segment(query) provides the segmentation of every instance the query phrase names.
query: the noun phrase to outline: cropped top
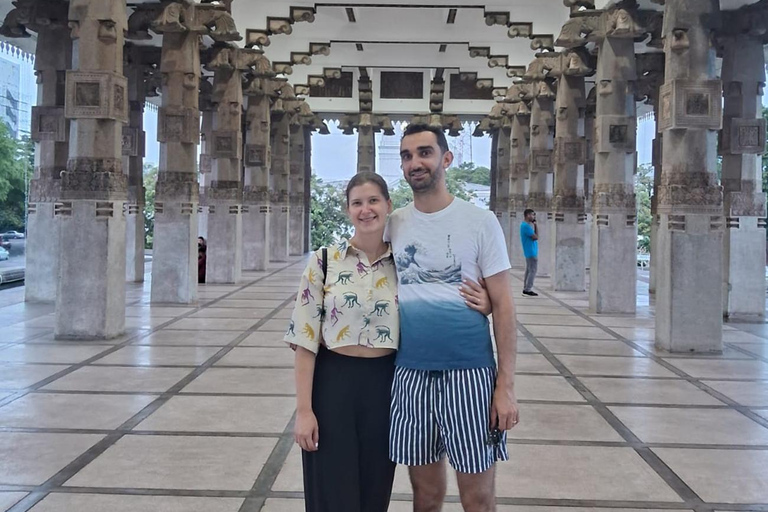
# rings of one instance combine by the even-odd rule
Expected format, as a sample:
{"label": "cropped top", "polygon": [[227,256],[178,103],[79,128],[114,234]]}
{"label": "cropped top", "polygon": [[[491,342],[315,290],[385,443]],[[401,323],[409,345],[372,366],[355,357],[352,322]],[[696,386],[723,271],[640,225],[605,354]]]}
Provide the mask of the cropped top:
{"label": "cropped top", "polygon": [[317,354],[321,343],[331,350],[339,347],[360,345],[375,348],[397,349],[399,344],[399,310],[396,271],[390,248],[374,262],[369,262],[366,254],[353,246],[345,239],[338,244],[327,247],[327,276],[323,276],[322,249],[313,254],[301,278],[300,286],[290,324],[284,338],[285,343],[301,346]]}

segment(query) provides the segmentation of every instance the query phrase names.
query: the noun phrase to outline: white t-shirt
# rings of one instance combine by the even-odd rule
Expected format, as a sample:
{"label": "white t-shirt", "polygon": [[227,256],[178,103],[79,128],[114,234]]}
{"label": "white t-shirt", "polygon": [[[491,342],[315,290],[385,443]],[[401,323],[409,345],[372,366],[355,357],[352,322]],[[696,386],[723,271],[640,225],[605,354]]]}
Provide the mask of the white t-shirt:
{"label": "white t-shirt", "polygon": [[412,203],[394,212],[390,217],[384,239],[391,242],[397,268],[401,339],[396,364],[401,367],[429,370],[480,368],[495,366],[488,319],[483,315],[469,308],[458,293],[463,278],[477,281],[479,277],[488,277],[510,269],[510,264],[503,232],[495,215],[456,197],[449,206],[438,212],[427,214],[418,211]]}

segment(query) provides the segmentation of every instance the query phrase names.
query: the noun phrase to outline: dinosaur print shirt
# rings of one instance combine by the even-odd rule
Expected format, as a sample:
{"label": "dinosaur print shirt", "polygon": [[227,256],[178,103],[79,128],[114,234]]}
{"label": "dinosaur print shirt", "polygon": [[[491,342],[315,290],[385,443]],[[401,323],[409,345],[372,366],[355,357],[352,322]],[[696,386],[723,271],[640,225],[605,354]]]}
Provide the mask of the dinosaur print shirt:
{"label": "dinosaur print shirt", "polygon": [[350,245],[347,240],[342,240],[339,244],[328,247],[327,277],[323,277],[322,250],[314,252],[302,276],[293,314],[284,341],[317,353],[322,342],[330,350],[341,347],[359,345],[375,348],[397,349],[399,344],[399,308],[397,294],[397,279],[391,249],[374,262],[369,262],[365,253]]}

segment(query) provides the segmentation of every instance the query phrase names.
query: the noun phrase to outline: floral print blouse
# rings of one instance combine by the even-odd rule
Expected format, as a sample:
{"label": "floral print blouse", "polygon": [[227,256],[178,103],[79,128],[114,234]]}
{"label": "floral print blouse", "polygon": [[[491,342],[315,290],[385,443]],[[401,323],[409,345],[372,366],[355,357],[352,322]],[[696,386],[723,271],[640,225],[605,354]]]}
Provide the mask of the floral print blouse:
{"label": "floral print blouse", "polygon": [[397,294],[397,279],[391,249],[371,264],[364,252],[350,245],[347,239],[327,248],[327,276],[323,287],[322,249],[312,255],[302,276],[293,314],[284,341],[317,353],[321,343],[332,350],[339,347],[360,345],[375,348],[397,349],[399,342],[399,308]]}

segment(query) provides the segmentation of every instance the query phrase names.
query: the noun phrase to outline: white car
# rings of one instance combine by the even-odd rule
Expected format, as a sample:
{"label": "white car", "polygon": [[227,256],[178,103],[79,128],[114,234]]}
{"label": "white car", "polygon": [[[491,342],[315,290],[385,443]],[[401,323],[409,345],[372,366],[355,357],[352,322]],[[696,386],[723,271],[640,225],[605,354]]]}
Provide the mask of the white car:
{"label": "white car", "polygon": [[0,235],[1,236],[7,239],[24,239],[25,237],[24,233],[23,233],[11,230],[1,234]]}
{"label": "white car", "polygon": [[8,260],[9,258],[9,252],[5,249],[1,247],[0,248],[0,261]]}

